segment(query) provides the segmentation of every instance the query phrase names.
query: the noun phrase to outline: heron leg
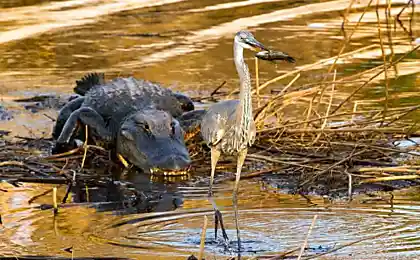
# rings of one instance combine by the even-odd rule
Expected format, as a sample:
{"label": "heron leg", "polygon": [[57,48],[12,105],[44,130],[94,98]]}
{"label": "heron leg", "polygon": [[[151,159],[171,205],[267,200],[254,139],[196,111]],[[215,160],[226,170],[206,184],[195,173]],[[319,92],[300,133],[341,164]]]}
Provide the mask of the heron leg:
{"label": "heron leg", "polygon": [[229,245],[229,240],[225,229],[224,226],[222,215],[212,197],[213,195],[212,187],[213,185],[216,166],[218,161],[220,157],[221,152],[214,147],[212,147],[211,150],[211,174],[209,188],[208,194],[208,198],[214,209],[215,213],[215,239],[217,239],[217,235],[218,225],[220,222],[220,227],[222,231],[222,234],[226,244]]}
{"label": "heron leg", "polygon": [[244,163],[247,153],[248,149],[244,149],[238,153],[237,164],[237,170],[235,183],[233,195],[233,202],[235,218],[235,222],[237,235],[238,251],[238,258],[240,258],[241,246],[240,233],[238,219],[239,219],[238,208],[237,202],[238,204],[237,198],[239,187],[239,183],[242,167]]}

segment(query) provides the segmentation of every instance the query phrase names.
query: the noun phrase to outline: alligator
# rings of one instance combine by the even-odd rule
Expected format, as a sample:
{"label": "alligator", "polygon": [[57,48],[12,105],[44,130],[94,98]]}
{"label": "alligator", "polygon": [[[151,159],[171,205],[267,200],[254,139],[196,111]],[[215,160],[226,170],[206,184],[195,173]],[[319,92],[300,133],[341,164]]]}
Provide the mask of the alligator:
{"label": "alligator", "polygon": [[106,142],[118,154],[145,172],[158,174],[163,173],[178,174],[184,172],[189,166],[191,161],[184,140],[184,132],[176,118],[181,116],[185,112],[193,110],[194,106],[191,99],[181,94],[176,93],[155,83],[149,81],[136,79],[132,77],[124,78],[117,78],[105,83],[103,74],[91,73],[77,81],[74,90],[80,96],[67,104],[61,109],[53,130],[53,137],[56,141],[56,146],[52,152],[56,152],[70,144],[73,136],[83,131],[75,132],[79,125],[86,125],[95,138]]}

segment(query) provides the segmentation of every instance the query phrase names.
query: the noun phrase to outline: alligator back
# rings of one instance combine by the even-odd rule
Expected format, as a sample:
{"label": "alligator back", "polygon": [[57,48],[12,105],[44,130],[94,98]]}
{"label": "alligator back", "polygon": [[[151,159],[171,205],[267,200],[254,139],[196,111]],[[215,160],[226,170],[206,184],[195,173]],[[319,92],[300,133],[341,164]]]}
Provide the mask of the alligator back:
{"label": "alligator back", "polygon": [[82,106],[87,106],[93,109],[103,116],[105,120],[111,120],[117,122],[121,121],[124,117],[133,112],[147,108],[153,108],[163,110],[169,112],[172,116],[176,117],[182,114],[182,108],[177,99],[174,93],[170,90],[162,87],[158,84],[143,80],[138,80],[132,77],[127,78],[117,78],[111,81],[101,85],[98,85],[88,91],[85,96],[85,100]]}
{"label": "alligator back", "polygon": [[80,80],[76,80],[76,87],[73,89],[75,93],[84,96],[88,91],[92,89],[93,86],[99,86],[104,84],[105,82],[105,78],[104,73],[89,73],[81,78]]}

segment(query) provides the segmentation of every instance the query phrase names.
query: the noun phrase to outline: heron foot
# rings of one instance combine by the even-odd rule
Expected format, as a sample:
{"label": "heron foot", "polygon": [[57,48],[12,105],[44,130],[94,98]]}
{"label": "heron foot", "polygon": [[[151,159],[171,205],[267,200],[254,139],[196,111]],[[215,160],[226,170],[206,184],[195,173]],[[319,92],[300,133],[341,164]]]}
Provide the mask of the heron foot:
{"label": "heron foot", "polygon": [[212,205],[214,210],[215,230],[215,241],[217,241],[217,237],[218,227],[220,223],[220,228],[222,232],[223,240],[225,248],[226,249],[230,250],[230,241],[226,232],[224,225],[222,214],[218,208],[214,200],[213,199],[213,192],[211,186],[211,184],[208,193],[208,199],[209,201]]}
{"label": "heron foot", "polygon": [[217,240],[218,225],[220,222],[220,227],[221,229],[224,242],[226,248],[229,248],[230,246],[230,241],[228,237],[224,226],[223,219],[222,215],[219,209],[215,209],[215,240]]}

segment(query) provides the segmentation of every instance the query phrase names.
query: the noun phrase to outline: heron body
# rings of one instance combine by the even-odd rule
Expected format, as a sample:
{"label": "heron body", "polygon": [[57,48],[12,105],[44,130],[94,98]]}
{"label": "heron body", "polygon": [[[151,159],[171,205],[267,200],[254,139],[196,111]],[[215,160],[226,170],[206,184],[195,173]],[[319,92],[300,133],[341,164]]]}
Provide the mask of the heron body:
{"label": "heron body", "polygon": [[255,139],[256,130],[252,112],[251,80],[249,70],[244,60],[243,53],[244,48],[255,48],[247,43],[247,39],[251,39],[251,44],[258,44],[264,48],[262,44],[258,43],[255,39],[252,34],[246,31],[241,31],[236,34],[234,42],[234,61],[240,80],[240,93],[239,100],[228,100],[219,102],[211,106],[203,118],[201,125],[201,132],[204,140],[209,147],[225,154],[234,154],[250,147],[254,143]]}
{"label": "heron body", "polygon": [[[258,42],[250,32],[246,31],[240,31],[235,35],[234,42],[234,61],[240,80],[240,91],[239,100],[229,100],[220,102],[212,105],[204,116],[201,123],[201,131],[203,139],[211,149],[211,175],[209,189],[209,199],[213,205],[216,213],[216,224],[218,216],[221,218],[221,214],[217,207],[211,198],[212,196],[212,187],[217,163],[221,154],[237,154],[237,169],[233,197],[233,202],[235,214],[235,219],[238,241],[238,252],[240,252],[240,242],[238,218],[237,199],[238,186],[242,167],[249,147],[252,146],[255,140],[256,130],[252,112],[251,81],[249,70],[244,60],[243,53],[244,48],[254,50],[257,48],[267,50],[262,44]],[[221,219],[222,232],[223,230],[223,223]],[[228,236],[224,233],[225,241]]]}
{"label": "heron body", "polygon": [[222,153],[231,155],[236,154],[240,151],[254,145],[256,130],[253,118],[247,119],[249,122],[243,122],[243,127],[240,116],[239,118],[241,105],[239,100],[226,100],[228,101],[223,101],[216,104],[211,107],[203,118],[204,126],[209,125],[216,126],[213,128],[201,128],[201,132],[208,145],[212,148],[219,150]]}

